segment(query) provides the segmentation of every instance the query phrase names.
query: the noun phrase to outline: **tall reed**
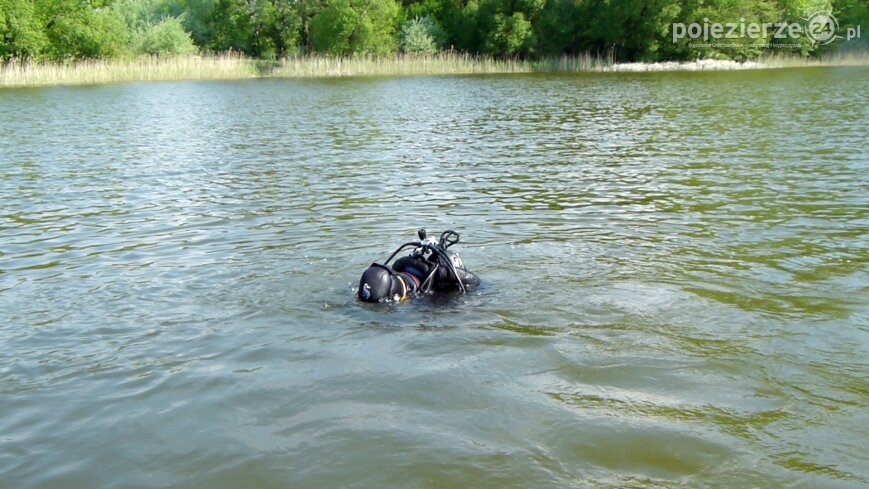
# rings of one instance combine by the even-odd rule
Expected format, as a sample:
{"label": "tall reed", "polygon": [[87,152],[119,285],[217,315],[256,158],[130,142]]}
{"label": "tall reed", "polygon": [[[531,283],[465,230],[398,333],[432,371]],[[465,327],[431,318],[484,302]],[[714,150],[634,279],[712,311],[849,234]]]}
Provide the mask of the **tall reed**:
{"label": "tall reed", "polygon": [[269,72],[269,76],[284,77],[321,77],[431,75],[505,73],[523,73],[533,71],[532,62],[516,59],[503,59],[452,52],[445,52],[432,55],[408,55],[402,54],[392,57],[358,56],[348,57],[308,56],[292,57],[281,60],[275,68]]}
{"label": "tall reed", "polygon": [[228,53],[214,56],[141,57],[133,58],[81,60],[73,62],[37,62],[14,60],[7,61],[0,69],[0,86],[27,86],[101,83],[135,81],[175,80],[194,79],[200,80],[211,79],[236,79],[256,77],[258,73],[254,61],[237,53]]}
{"label": "tall reed", "polygon": [[808,58],[792,54],[783,54],[775,53],[765,54],[760,57],[757,62],[764,67],[775,68],[802,67],[808,67],[819,66],[823,67],[840,66],[869,66],[869,51],[847,51],[825,54],[815,58]]}
{"label": "tall reed", "polygon": [[730,61],[701,60],[690,62],[634,63],[613,63],[611,59],[586,54],[530,61],[512,58],[497,58],[450,52],[422,56],[412,55],[398,55],[391,57],[359,56],[343,57],[312,55],[291,57],[273,61],[255,60],[236,53],[194,56],[129,58],[67,62],[39,62],[11,60],[0,66],[0,87],[100,83],[134,81],[241,79],[263,77],[331,77],[444,75],[542,72],[547,73],[646,71],[696,71],[773,68],[808,66],[869,66],[869,51],[830,55],[818,58],[805,58],[794,55],[767,55],[756,61],[741,63]]}

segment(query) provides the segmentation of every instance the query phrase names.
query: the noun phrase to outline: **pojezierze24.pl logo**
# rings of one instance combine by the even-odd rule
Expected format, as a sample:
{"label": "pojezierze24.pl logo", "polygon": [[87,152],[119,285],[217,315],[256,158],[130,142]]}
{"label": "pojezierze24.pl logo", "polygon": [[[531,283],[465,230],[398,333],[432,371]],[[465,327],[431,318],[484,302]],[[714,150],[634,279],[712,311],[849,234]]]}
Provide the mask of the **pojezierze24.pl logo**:
{"label": "pojezierze24.pl logo", "polygon": [[795,40],[805,36],[815,45],[826,45],[843,38],[847,41],[861,38],[861,26],[851,27],[847,29],[844,36],[838,35],[839,27],[837,19],[830,13],[824,12],[817,12],[800,20],[804,22],[750,23],[746,23],[744,18],[740,18],[738,22],[720,23],[716,22],[710,23],[708,18],[704,18],[702,23],[673,23],[671,31],[673,44],[683,39],[710,41],[710,40],[747,38],[752,39],[770,39],[779,40],[786,39]]}

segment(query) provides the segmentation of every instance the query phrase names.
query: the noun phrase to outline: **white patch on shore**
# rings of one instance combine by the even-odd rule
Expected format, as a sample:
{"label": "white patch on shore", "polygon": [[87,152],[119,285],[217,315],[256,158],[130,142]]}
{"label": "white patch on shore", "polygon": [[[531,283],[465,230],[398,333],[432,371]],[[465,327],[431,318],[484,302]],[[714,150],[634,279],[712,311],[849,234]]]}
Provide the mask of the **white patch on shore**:
{"label": "white patch on shore", "polygon": [[623,63],[619,63],[603,68],[603,71],[624,72],[648,72],[671,71],[712,71],[735,70],[756,69],[770,67],[761,63],[751,61],[743,62],[739,62],[728,60],[714,60],[708,59],[688,62]]}

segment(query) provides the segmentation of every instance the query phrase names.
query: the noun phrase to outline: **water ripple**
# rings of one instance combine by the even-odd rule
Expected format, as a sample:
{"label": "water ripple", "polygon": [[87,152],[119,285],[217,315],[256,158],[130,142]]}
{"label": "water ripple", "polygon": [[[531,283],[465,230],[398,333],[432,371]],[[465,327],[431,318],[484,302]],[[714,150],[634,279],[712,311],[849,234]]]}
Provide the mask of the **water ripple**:
{"label": "water ripple", "polygon": [[[0,91],[0,411],[0,478],[13,487],[148,485],[166,486],[479,487],[859,487],[869,483],[869,468],[859,441],[869,436],[865,414],[869,229],[866,69],[727,73],[682,73],[130,84]],[[463,259],[485,279],[482,289],[451,301],[424,300],[381,308],[360,306],[351,295],[360,270],[423,227],[462,231]]]}

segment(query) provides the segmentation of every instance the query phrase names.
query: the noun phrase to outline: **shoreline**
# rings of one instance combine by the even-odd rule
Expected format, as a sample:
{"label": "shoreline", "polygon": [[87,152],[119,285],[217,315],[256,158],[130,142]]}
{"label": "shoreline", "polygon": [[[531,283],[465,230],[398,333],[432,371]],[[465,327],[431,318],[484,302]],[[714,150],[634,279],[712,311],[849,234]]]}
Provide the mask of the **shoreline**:
{"label": "shoreline", "polygon": [[431,56],[399,56],[383,58],[365,56],[344,58],[338,57],[306,56],[269,61],[247,58],[235,53],[215,55],[195,55],[171,57],[146,57],[121,59],[89,60],[67,63],[9,61],[0,67],[0,88],[98,84],[105,83],[147,81],[216,80],[232,80],[266,78],[328,78],[390,76],[418,76],[525,73],[621,73],[752,70],[806,67],[830,67],[869,66],[869,51],[809,59],[790,56],[774,56],[743,62],[716,60],[616,63],[610,63],[607,59],[584,55],[532,61],[513,59],[498,59],[454,53],[443,53]]}

